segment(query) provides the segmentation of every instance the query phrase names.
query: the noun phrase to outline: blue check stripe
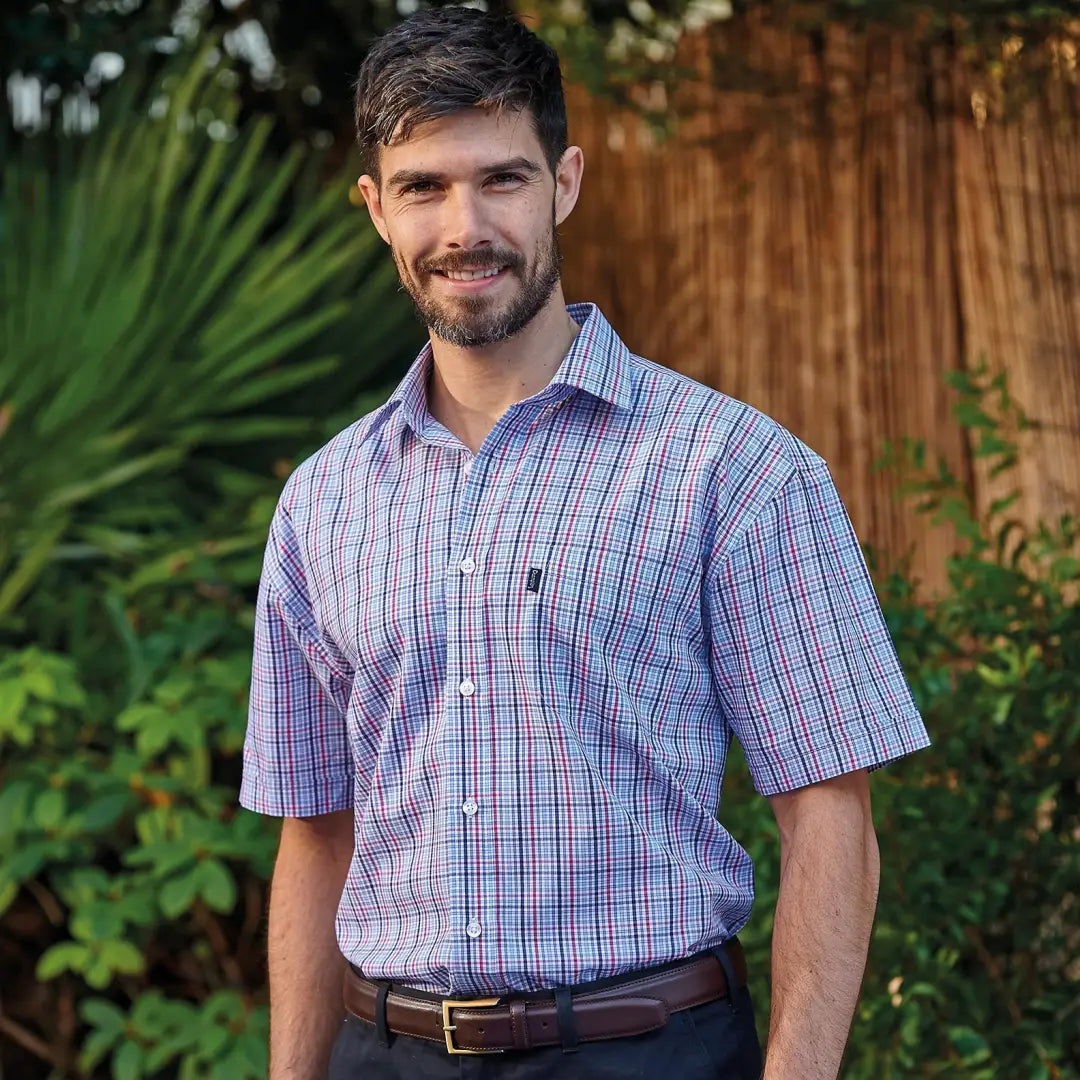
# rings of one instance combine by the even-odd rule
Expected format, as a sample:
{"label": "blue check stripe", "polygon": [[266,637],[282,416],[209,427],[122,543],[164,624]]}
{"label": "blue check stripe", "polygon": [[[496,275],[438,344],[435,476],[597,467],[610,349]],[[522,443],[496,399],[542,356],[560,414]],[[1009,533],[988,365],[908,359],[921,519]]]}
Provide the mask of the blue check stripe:
{"label": "blue check stripe", "polygon": [[549,386],[506,411],[475,457],[427,412],[425,388],[433,357],[426,347],[391,398],[331,441],[290,476],[271,527],[259,597],[242,803],[262,813],[301,817],[352,807],[357,845],[338,914],[338,938],[345,955],[369,975],[450,994],[526,991],[610,976],[697,952],[739,931],[749,916],[753,895],[751,859],[715,818],[730,738],[740,739],[757,789],[767,796],[893,760],[929,742],[879,609],[855,535],[824,462],[789,432],[751,407],[629,353],[595,306],[568,308],[582,329]]}

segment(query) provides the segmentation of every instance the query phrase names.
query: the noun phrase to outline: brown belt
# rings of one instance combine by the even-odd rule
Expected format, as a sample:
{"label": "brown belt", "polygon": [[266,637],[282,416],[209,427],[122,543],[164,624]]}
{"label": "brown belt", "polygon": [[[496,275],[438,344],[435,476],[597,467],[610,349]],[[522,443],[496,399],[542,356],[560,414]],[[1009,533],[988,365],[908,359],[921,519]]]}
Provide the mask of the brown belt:
{"label": "brown belt", "polygon": [[[500,1005],[498,997],[471,999],[440,999],[387,990],[383,983],[388,1031],[446,1044],[449,1053],[490,1053],[562,1044],[556,1000],[552,997],[512,997]],[[570,997],[576,1040],[591,1041],[639,1034],[663,1027],[672,1013],[727,996],[728,983],[721,962],[708,952],[676,965],[646,970],[590,990],[587,983]],[[347,965],[344,989],[344,1005],[352,1015],[374,1024],[380,984],[368,981]],[[745,958],[739,942],[732,940],[727,947],[738,987],[744,986],[747,978]]]}

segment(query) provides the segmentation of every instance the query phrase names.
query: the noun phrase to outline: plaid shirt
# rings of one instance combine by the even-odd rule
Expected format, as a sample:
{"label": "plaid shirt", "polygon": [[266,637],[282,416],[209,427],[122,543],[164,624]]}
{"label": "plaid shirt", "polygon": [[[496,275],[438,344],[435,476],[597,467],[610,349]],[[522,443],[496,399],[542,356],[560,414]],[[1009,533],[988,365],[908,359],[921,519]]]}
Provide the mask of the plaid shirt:
{"label": "plaid shirt", "polygon": [[475,457],[426,411],[427,346],[388,402],[338,435],[290,476],[272,524],[260,589],[241,802],[264,814],[301,817],[353,807],[356,848],[336,920],[341,950],[366,974],[441,993],[481,994],[532,990],[602,978],[692,954],[735,934],[749,918],[753,895],[752,860],[716,819],[728,747],[738,737],[758,791],[768,796],[897,758],[928,743],[844,508],[823,460],[781,426],[744,404],[630,353],[595,306],[569,307],[581,330],[549,386],[506,410]]}

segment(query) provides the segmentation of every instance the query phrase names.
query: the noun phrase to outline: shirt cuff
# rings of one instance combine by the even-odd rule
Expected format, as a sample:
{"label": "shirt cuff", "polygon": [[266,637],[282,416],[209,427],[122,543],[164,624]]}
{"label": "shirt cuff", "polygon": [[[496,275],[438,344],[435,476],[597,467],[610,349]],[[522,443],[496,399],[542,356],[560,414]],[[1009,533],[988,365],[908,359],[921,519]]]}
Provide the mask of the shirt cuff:
{"label": "shirt cuff", "polygon": [[863,739],[844,756],[837,755],[834,748],[805,746],[800,748],[790,748],[784,755],[784,769],[761,762],[752,763],[751,770],[755,788],[762,795],[769,796],[784,793],[863,769],[871,772],[888,765],[911,753],[929,746],[931,742],[920,713],[915,711],[896,717],[887,717],[875,723],[871,718],[867,723],[871,729]]}
{"label": "shirt cuff", "polygon": [[244,768],[239,798],[240,805],[249,810],[269,816],[304,818],[353,808],[352,775],[348,773],[325,775],[276,774],[248,766]]}

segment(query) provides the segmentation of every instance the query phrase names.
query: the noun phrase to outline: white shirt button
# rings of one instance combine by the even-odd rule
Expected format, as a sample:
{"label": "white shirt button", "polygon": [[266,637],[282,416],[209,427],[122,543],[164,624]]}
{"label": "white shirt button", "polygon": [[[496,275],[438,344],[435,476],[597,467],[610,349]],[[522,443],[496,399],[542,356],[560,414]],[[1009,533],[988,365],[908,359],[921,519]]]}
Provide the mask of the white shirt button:
{"label": "white shirt button", "polygon": [[471,817],[477,813],[478,809],[478,804],[472,799],[467,799],[462,805],[461,809],[464,814]]}
{"label": "white shirt button", "polygon": [[464,475],[468,476],[471,469],[473,458],[465,461],[463,468]]}
{"label": "white shirt button", "polygon": [[467,924],[466,931],[467,935],[471,938],[476,938],[480,936],[482,932],[481,924],[477,920],[472,920]]}
{"label": "white shirt button", "polygon": [[475,692],[476,688],[472,681],[466,679],[460,683],[458,688],[461,695],[466,697],[470,696]]}
{"label": "white shirt button", "polygon": [[476,568],[476,562],[470,557],[465,557],[459,564],[460,571],[464,574],[470,574],[474,572]]}

